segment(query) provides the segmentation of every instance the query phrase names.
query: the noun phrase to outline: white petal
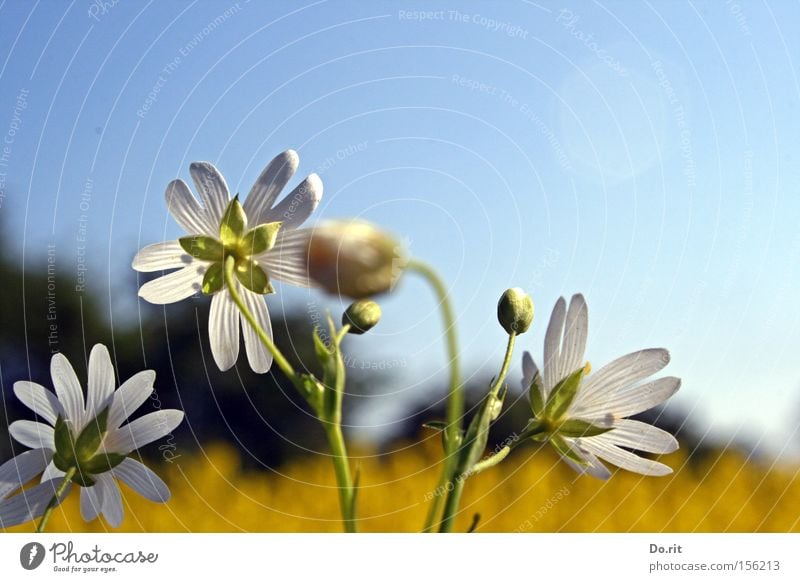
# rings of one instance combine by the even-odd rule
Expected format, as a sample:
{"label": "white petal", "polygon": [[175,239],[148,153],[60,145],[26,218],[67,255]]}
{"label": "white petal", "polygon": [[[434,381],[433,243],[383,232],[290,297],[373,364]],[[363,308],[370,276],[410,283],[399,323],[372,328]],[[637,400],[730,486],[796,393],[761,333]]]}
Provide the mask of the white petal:
{"label": "white petal", "polygon": [[189,234],[203,234],[215,237],[219,236],[219,223],[211,221],[206,210],[202,208],[189,189],[188,185],[181,180],[174,180],[168,186],[165,193],[165,197],[168,209],[179,225]]}
{"label": "white petal", "polygon": [[592,438],[597,441],[650,453],[664,454],[673,452],[679,448],[679,444],[673,435],[661,429],[640,421],[628,419],[623,419],[615,422],[612,430]]}
{"label": "white petal", "polygon": [[653,476],[662,476],[672,473],[672,469],[665,465],[652,460],[643,458],[639,456],[597,439],[597,437],[581,438],[581,445],[588,450],[606,461],[626,470],[644,475]]}
{"label": "white petal", "polygon": [[104,409],[109,406],[115,387],[115,371],[107,348],[101,344],[96,344],[92,349],[89,359],[88,372],[86,415],[87,422],[95,417]]}
{"label": "white petal", "polygon": [[82,518],[87,522],[96,519],[102,509],[103,502],[102,497],[102,488],[97,484],[90,487],[81,487],[80,494],[80,510]]}
{"label": "white petal", "polygon": [[165,242],[157,243],[147,246],[139,251],[133,259],[132,267],[137,271],[142,272],[152,272],[180,268],[188,265],[191,261],[191,256],[185,252],[178,241],[167,241]]}
{"label": "white petal", "polygon": [[[54,495],[61,480],[42,483],[0,502],[0,528],[7,528],[33,520],[41,516]],[[70,484],[64,494],[58,501],[58,504],[69,495]]]}
{"label": "white petal", "polygon": [[584,365],[583,359],[585,351],[588,332],[588,309],[582,294],[576,294],[571,299],[566,316],[564,336],[557,374],[558,378],[565,378],[580,368]]}
{"label": "white petal", "polygon": [[123,510],[121,497],[119,488],[112,476],[106,473],[94,477],[96,481],[95,487],[99,488],[98,495],[102,502],[102,512],[108,524],[115,528],[120,526],[123,516]]}
{"label": "white petal", "polygon": [[132,414],[143,404],[152,393],[156,374],[151,370],[145,370],[134,375],[120,386],[113,396],[110,408],[107,427],[109,431],[115,430]]}
{"label": "white petal", "polygon": [[109,432],[105,439],[103,446],[106,452],[113,453],[127,454],[168,434],[178,426],[184,417],[184,413],[178,410],[166,409],[145,415],[114,431]]}
{"label": "white petal", "polygon": [[317,174],[311,174],[285,197],[270,211],[265,216],[265,222],[281,221],[281,230],[289,230],[297,228],[311,215],[318,205],[323,193],[323,183]]}
{"label": "white petal", "polygon": [[71,364],[63,354],[57,353],[52,357],[51,364],[51,376],[57,396],[63,407],[66,419],[71,421],[76,426],[81,426],[83,423],[84,411],[84,396],[76,374]]}
{"label": "white petal", "polygon": [[227,291],[214,294],[211,305],[209,319],[209,337],[212,354],[215,361],[220,370],[225,371],[231,368],[236,362],[239,351],[239,314],[238,309]]}
{"label": "white petal", "polygon": [[650,409],[664,402],[680,389],[681,379],[674,377],[665,377],[643,385],[630,387],[611,393],[604,398],[596,398],[591,403],[571,408],[570,416],[584,418],[591,421],[595,419],[603,419],[610,415],[617,419],[637,414]]}
{"label": "white petal", "polygon": [[139,289],[139,296],[152,304],[167,304],[180,301],[193,295],[201,290],[202,281],[208,264],[194,261],[181,270],[168,274],[148,282]]}
{"label": "white petal", "polygon": [[19,381],[14,384],[14,392],[17,397],[23,404],[52,425],[54,425],[59,415],[64,415],[64,410],[56,395],[42,386],[33,382],[23,381]]}
{"label": "white petal", "polygon": [[20,443],[33,449],[42,449],[54,450],[54,430],[51,426],[38,422],[27,420],[19,420],[14,422],[8,427],[9,433],[12,437]]}
{"label": "white petal", "polygon": [[[266,348],[253,328],[244,316],[240,314],[246,352],[249,364],[253,371],[260,374],[268,372],[273,362],[273,356]],[[271,339],[272,335],[271,323],[266,303],[263,297],[244,289],[240,292],[244,302],[261,327]]]}
{"label": "white petal", "polygon": [[276,156],[264,169],[256,181],[243,204],[243,208],[252,226],[258,225],[267,222],[266,217],[278,195],[294,174],[299,164],[299,158],[297,153],[290,149]]}
{"label": "white petal", "polygon": [[313,286],[308,274],[307,260],[309,239],[313,231],[312,229],[298,229],[287,231],[281,230],[272,249],[258,256],[258,264],[263,267],[270,277],[296,286],[307,287]]}
{"label": "white petal", "polygon": [[230,199],[228,188],[224,178],[214,165],[208,162],[195,162],[190,165],[190,172],[204,205],[209,222],[218,228]]}
{"label": "white petal", "polygon": [[591,406],[594,401],[606,399],[608,392],[624,388],[656,373],[665,367],[669,361],[669,351],[660,349],[647,349],[628,354],[617,359],[608,364],[595,373],[590,374],[586,379],[573,404],[574,407]]}
{"label": "white petal", "polygon": [[123,462],[112,470],[112,474],[117,478],[125,483],[142,496],[151,501],[163,503],[169,500],[170,496],[170,490],[161,478],[143,464],[130,458],[126,458]]}
{"label": "white petal", "polygon": [[53,462],[50,462],[45,469],[41,477],[41,482],[62,478],[64,478],[65,472],[57,468]]}
{"label": "white petal", "polygon": [[581,475],[585,474],[602,480],[606,480],[612,475],[609,470],[594,454],[583,448],[574,439],[564,438],[564,440],[573,452],[583,460],[585,464],[579,464],[571,459],[562,455],[561,458],[574,470]]}
{"label": "white petal", "polygon": [[6,497],[13,491],[21,487],[40,473],[46,468],[52,456],[50,451],[43,449],[34,449],[22,453],[0,465],[0,500]]}
{"label": "white petal", "polygon": [[555,305],[546,331],[544,349],[544,383],[543,385],[545,397],[549,396],[550,392],[554,387],[563,377],[557,376],[560,369],[560,348],[566,310],[566,302],[562,296],[557,301]]}
{"label": "white petal", "polygon": [[538,372],[538,368],[535,363],[529,351],[523,352],[522,365],[523,370],[522,387],[523,391],[528,391],[534,378]]}

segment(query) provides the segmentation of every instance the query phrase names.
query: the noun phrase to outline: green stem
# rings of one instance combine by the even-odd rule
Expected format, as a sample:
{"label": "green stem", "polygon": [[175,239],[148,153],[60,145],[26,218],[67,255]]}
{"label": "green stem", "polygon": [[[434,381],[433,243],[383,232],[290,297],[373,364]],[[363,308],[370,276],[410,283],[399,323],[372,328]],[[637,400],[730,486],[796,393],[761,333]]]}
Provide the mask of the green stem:
{"label": "green stem", "polygon": [[229,255],[225,261],[225,279],[230,295],[237,307],[259,337],[263,344],[272,355],[274,361],[287,377],[296,384],[297,381],[295,371],[271,339],[261,327],[253,315],[244,303],[236,289],[235,278],[233,272],[235,265],[235,257]]}
{"label": "green stem", "polygon": [[47,523],[48,522],[53,511],[60,501],[72,479],[75,475],[77,471],[77,467],[71,467],[66,472],[63,480],[59,485],[55,492],[53,497],[48,504],[36,529],[36,533],[43,533]]}
{"label": "green stem", "polygon": [[349,466],[347,452],[340,424],[325,423],[325,430],[332,453],[332,459],[337,480],[341,511],[344,523],[344,528],[347,533],[353,533],[357,532],[355,517],[355,490]]}
{"label": "green stem", "polygon": [[[455,480],[450,479],[453,483],[453,487],[448,491],[439,532],[451,532],[453,527],[463,491],[465,481],[469,474],[457,475]],[[503,363],[500,372],[490,388],[488,397],[496,396],[506,377],[511,363],[516,337],[516,332],[511,332],[509,336]],[[507,455],[507,451],[502,457],[495,461],[500,462]]]}
{"label": "green stem", "polygon": [[[337,394],[336,408],[330,420],[320,419],[323,425],[332,454],[332,458],[338,485],[341,509],[345,532],[356,532],[355,519],[355,491],[349,467],[347,453],[340,423],[342,403],[341,394]],[[241,298],[236,289],[234,274],[235,260],[234,256],[228,256],[225,261],[225,279],[229,293],[237,307],[272,355],[275,362],[287,377],[305,395],[301,381],[291,365],[256,320]],[[336,339],[340,341],[349,328],[347,325]]]}
{"label": "green stem", "polygon": [[[447,399],[445,438],[445,463],[437,487],[437,493],[451,480],[455,466],[456,454],[458,449],[464,409],[464,397],[460,377],[455,317],[447,289],[443,281],[432,267],[418,260],[410,260],[407,266],[407,270],[414,271],[423,277],[431,286],[439,301],[446,338],[447,350],[450,367],[450,380]],[[436,495],[428,513],[424,528],[424,532],[430,532],[440,512],[443,496]]]}

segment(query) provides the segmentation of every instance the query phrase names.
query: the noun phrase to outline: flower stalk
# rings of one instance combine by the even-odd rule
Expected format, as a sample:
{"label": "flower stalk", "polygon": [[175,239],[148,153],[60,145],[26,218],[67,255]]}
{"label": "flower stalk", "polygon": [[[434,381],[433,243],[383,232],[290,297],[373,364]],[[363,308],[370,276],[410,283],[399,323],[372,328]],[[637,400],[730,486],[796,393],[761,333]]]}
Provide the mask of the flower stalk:
{"label": "flower stalk", "polygon": [[67,470],[62,481],[54,493],[53,497],[47,506],[36,529],[36,533],[43,533],[52,513],[54,509],[60,502],[77,471],[77,467],[72,466]]}

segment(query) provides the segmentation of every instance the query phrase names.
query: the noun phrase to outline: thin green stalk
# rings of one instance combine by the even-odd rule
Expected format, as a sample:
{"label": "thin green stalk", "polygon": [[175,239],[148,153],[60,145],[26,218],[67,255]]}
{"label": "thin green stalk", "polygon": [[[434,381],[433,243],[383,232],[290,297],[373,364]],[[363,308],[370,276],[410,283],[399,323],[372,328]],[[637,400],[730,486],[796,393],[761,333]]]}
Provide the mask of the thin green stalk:
{"label": "thin green stalk", "polygon": [[[355,505],[355,491],[350,471],[348,458],[340,423],[342,402],[339,394],[332,422],[321,419],[332,454],[332,458],[338,485],[341,509],[345,532],[356,532],[354,509]],[[273,356],[274,361],[288,378],[299,388],[301,381],[291,365],[256,320],[241,298],[236,289],[233,271],[235,266],[235,260],[234,256],[228,256],[225,261],[225,279],[229,293],[237,307],[264,344]],[[348,327],[341,332],[343,334],[347,332]]]}
{"label": "thin green stalk", "polygon": [[[450,380],[447,399],[445,438],[445,463],[436,489],[437,493],[450,481],[454,468],[461,430],[464,407],[464,397],[461,384],[455,318],[452,306],[446,286],[434,269],[428,265],[418,260],[410,260],[406,268],[422,276],[431,286],[439,301],[444,329],[446,337],[447,351],[450,367]],[[443,496],[436,494],[429,510],[424,527],[424,532],[430,532],[440,512]]]}
{"label": "thin green stalk", "polygon": [[241,298],[236,288],[233,270],[235,266],[235,257],[229,255],[225,261],[225,279],[230,295],[237,307],[259,337],[264,345],[272,355],[274,361],[287,377],[294,382],[296,382],[296,375],[294,369],[256,320]]}
{"label": "thin green stalk", "polygon": [[[453,527],[463,491],[464,485],[468,475],[459,475],[453,480],[453,487],[448,491],[439,532],[451,532]],[[489,396],[496,396],[506,377],[511,363],[516,337],[516,333],[513,332],[509,334],[504,360],[500,371],[497,377],[491,386],[489,392]]]}
{"label": "thin green stalk", "polygon": [[346,448],[340,424],[325,423],[325,430],[332,453],[332,459],[337,480],[341,511],[344,523],[344,528],[347,533],[355,533],[357,530],[355,516],[355,490],[350,470]]}
{"label": "thin green stalk", "polygon": [[66,472],[63,480],[59,485],[55,492],[53,497],[47,506],[39,523],[36,529],[36,533],[43,533],[54,509],[60,501],[73,477],[74,477],[77,471],[77,467],[71,467]]}

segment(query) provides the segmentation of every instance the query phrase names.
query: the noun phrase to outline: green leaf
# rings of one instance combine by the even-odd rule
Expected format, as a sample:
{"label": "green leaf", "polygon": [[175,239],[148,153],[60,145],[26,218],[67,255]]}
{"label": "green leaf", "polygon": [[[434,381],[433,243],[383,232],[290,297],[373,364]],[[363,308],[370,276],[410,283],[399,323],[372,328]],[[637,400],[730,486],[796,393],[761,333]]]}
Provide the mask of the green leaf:
{"label": "green leaf", "polygon": [[276,293],[266,273],[253,261],[246,259],[241,259],[236,262],[235,271],[236,276],[241,284],[254,293],[262,295]]}
{"label": "green leaf", "polygon": [[249,256],[256,255],[270,249],[274,246],[276,238],[282,224],[281,222],[273,222],[260,225],[252,229],[245,235],[240,244],[243,252]]}
{"label": "green leaf", "polygon": [[534,417],[541,418],[544,411],[544,402],[542,394],[542,378],[538,371],[537,371],[529,387],[529,396],[531,407]]}
{"label": "green leaf", "polygon": [[238,194],[230,202],[222,218],[220,226],[220,238],[224,246],[234,246],[244,234],[247,226],[247,218],[242,206],[238,199]]}
{"label": "green leaf", "polygon": [[54,429],[54,437],[55,449],[54,462],[59,470],[65,471],[75,464],[75,446],[69,426],[62,416],[58,416]]}
{"label": "green leaf", "polygon": [[557,433],[563,436],[573,438],[599,436],[613,429],[611,427],[605,428],[597,426],[585,421],[577,419],[570,419],[561,424],[557,429]]}
{"label": "green leaf", "polygon": [[92,458],[98,449],[106,432],[109,410],[108,406],[93,419],[91,419],[75,441],[75,455],[80,465],[86,460]]}
{"label": "green leaf", "polygon": [[556,434],[551,436],[550,442],[555,449],[563,456],[573,461],[581,466],[586,466],[587,464],[585,460],[572,450],[563,438]]}
{"label": "green leaf", "polygon": [[560,381],[554,388],[550,394],[545,405],[544,412],[544,417],[553,420],[558,420],[566,413],[573,401],[581,384],[584,368],[580,368]]}
{"label": "green leaf", "polygon": [[323,369],[332,356],[331,350],[322,338],[319,331],[319,327],[317,325],[314,329],[312,336],[316,355],[318,360],[322,365]]}
{"label": "green leaf", "polygon": [[217,262],[210,265],[206,271],[203,280],[201,290],[206,295],[211,295],[221,290],[224,285],[224,271],[222,263]]}
{"label": "green leaf", "polygon": [[492,421],[498,416],[503,404],[504,392],[497,396],[490,392],[483,400],[481,407],[470,423],[462,445],[457,471],[459,475],[468,475],[475,464],[479,462],[485,450],[488,439],[489,428]]}
{"label": "green leaf", "polygon": [[447,423],[443,421],[429,421],[422,424],[423,428],[426,428],[441,431],[445,430],[447,427]]}
{"label": "green leaf", "polygon": [[91,474],[100,474],[108,471],[114,468],[124,461],[127,456],[115,453],[105,453],[101,452],[90,459],[80,464],[80,472]]}
{"label": "green leaf", "polygon": [[213,237],[196,235],[192,235],[179,238],[178,241],[181,246],[189,255],[200,260],[209,261],[222,261],[224,249],[222,243]]}

